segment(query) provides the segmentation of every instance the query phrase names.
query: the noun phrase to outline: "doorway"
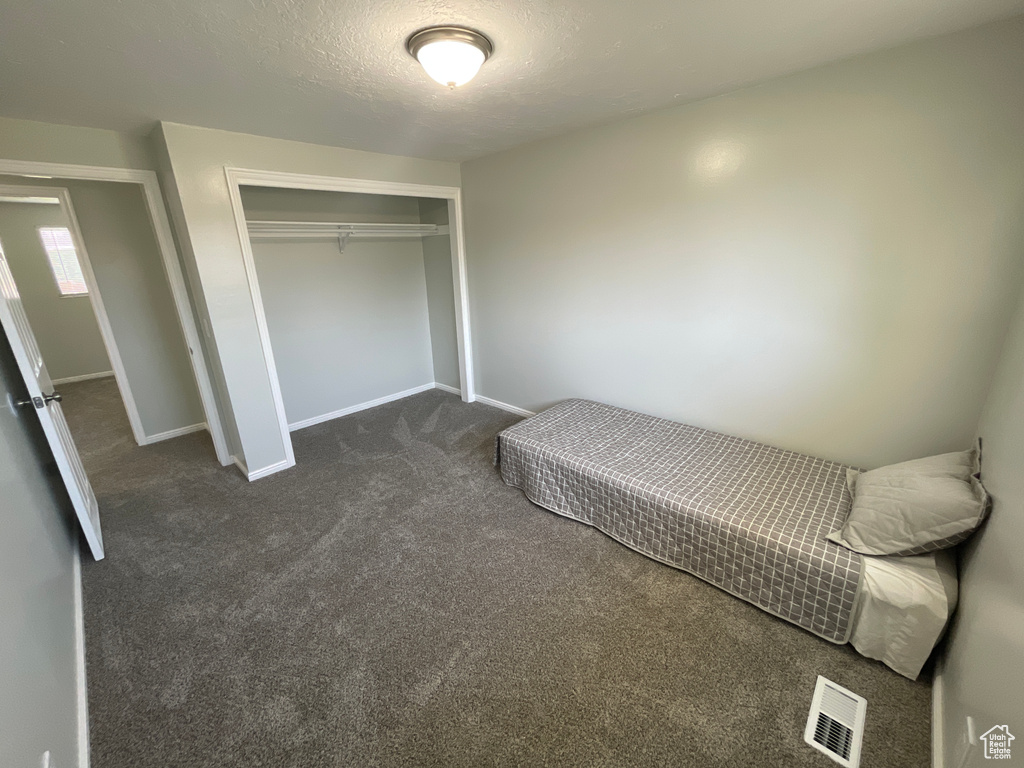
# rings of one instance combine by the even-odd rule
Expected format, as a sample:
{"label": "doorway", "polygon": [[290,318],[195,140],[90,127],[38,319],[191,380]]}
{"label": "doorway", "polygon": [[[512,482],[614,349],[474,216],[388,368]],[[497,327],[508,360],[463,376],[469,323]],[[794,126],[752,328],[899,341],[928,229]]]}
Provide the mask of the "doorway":
{"label": "doorway", "polygon": [[[28,397],[19,394],[7,405],[18,412],[36,411],[94,556],[103,557],[98,504],[89,476],[106,468],[128,449],[207,429],[214,435],[221,426],[216,418],[209,427],[192,352],[199,346],[188,343],[173,286],[166,273],[177,269],[176,255],[161,240],[153,212],[158,201],[145,183],[156,179],[147,176],[142,183],[106,179],[47,177],[47,185],[11,174],[0,176],[0,236],[3,279],[0,318],[28,389]],[[90,168],[82,176],[97,173]]]}
{"label": "doorway", "polygon": [[[94,250],[84,255],[97,288],[93,294],[106,308],[107,328],[99,311],[95,314],[106,337],[103,344],[109,353],[111,337],[120,354],[110,354],[112,376],[132,424],[132,438],[138,445],[145,445],[203,429],[209,432],[219,464],[231,464],[222,422],[209,374],[206,354],[198,332],[156,174],[152,171],[0,159],[0,185],[16,186],[15,195],[31,187],[66,188],[76,203],[67,206],[77,227],[68,227],[78,237],[83,253],[86,245]],[[121,242],[111,244],[109,220],[120,217]],[[118,320],[142,317],[141,322]],[[126,375],[120,376],[118,358]],[[126,259],[131,262],[127,270],[122,269]]]}
{"label": "doorway", "polygon": [[68,190],[60,187],[31,187],[0,185],[0,240],[41,355],[47,366],[53,385],[64,388],[61,398],[70,391],[96,393],[108,409],[111,404],[110,394],[116,392],[114,420],[126,418],[135,442],[141,446],[149,442],[81,232]]}

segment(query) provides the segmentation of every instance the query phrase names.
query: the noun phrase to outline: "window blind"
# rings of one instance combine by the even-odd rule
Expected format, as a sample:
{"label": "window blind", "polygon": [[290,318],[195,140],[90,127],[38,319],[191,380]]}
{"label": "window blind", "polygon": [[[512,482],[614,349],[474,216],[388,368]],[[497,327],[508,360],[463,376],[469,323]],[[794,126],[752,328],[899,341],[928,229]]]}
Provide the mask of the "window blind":
{"label": "window blind", "polygon": [[74,244],[69,229],[64,227],[41,227],[38,231],[61,295],[78,295],[87,294],[88,290]]}

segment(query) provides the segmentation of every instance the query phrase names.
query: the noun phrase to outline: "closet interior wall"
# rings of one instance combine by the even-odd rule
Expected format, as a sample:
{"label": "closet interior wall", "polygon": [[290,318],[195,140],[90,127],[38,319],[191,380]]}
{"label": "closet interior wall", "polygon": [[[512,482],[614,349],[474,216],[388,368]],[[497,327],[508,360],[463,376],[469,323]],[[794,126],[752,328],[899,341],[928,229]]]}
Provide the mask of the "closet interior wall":
{"label": "closet interior wall", "polygon": [[[429,321],[435,382],[450,391],[457,392],[461,390],[456,325],[452,254],[449,234],[422,237],[422,242],[429,315]],[[449,226],[448,202],[444,200],[420,198],[418,202],[421,222],[435,224],[444,227]]]}
{"label": "closet interior wall", "polygon": [[[450,241],[447,233],[423,237],[351,237],[275,235],[271,238],[252,234],[250,238],[279,384],[290,430],[298,429],[441,384],[457,392],[459,380]],[[446,231],[448,201],[396,196],[241,186],[240,191],[247,222],[325,222],[396,225],[436,224]]]}

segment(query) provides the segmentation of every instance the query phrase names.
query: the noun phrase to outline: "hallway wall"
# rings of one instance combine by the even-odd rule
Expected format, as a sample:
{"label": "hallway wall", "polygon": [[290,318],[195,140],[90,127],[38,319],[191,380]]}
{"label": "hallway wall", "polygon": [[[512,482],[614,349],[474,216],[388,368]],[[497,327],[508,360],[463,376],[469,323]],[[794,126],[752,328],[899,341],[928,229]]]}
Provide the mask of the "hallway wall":
{"label": "hallway wall", "polygon": [[15,202],[0,202],[0,240],[23,302],[25,310],[51,377],[55,380],[111,372],[111,367],[89,295],[62,296],[37,231],[39,227],[67,227],[67,221],[60,206],[55,204],[30,204]]}

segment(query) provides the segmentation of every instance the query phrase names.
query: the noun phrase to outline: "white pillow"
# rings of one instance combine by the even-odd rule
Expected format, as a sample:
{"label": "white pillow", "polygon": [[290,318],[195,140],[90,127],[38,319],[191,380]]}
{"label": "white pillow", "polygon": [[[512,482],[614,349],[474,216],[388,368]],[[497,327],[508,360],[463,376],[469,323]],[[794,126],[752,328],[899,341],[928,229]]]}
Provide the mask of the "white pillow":
{"label": "white pillow", "polygon": [[964,541],[983,521],[989,509],[989,498],[980,482],[979,451],[973,450],[940,455],[891,465],[862,473],[848,470],[848,483],[853,499],[852,508],[841,530],[829,534],[828,539],[856,552],[869,555],[916,555],[950,547]]}

